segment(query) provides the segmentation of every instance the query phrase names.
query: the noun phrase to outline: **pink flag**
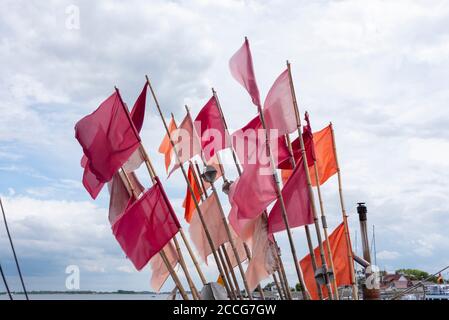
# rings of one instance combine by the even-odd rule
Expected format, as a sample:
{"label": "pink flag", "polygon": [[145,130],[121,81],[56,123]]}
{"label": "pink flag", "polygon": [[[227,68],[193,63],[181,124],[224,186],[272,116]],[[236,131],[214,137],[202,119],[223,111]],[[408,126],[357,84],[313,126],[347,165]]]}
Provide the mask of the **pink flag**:
{"label": "pink flag", "polygon": [[238,207],[238,218],[251,219],[258,217],[269,204],[275,200],[277,196],[275,184],[273,177],[273,172],[269,160],[263,163],[260,159],[266,159],[266,151],[264,145],[266,144],[261,144],[261,148],[259,148],[255,164],[250,164],[246,166],[235,187],[233,199],[234,204]]}
{"label": "pink flag", "polygon": [[270,276],[274,272],[276,265],[274,256],[275,252],[275,249],[268,235],[266,222],[260,216],[257,221],[253,238],[251,243],[252,249],[252,257],[249,262],[248,267],[245,273],[248,283],[249,289],[254,290],[260,282]]}
{"label": "pink flag", "polygon": [[[112,226],[116,220],[125,210],[131,203],[135,201],[134,196],[130,197],[131,189],[127,183],[125,184],[121,173],[117,172],[112,179],[108,184],[108,189],[110,194],[109,211],[109,220]],[[132,173],[128,173],[128,178],[130,179],[131,183],[137,194],[141,194],[144,190],[144,188],[141,184],[134,172],[130,172]]]}
{"label": "pink flag", "polygon": [[251,97],[254,104],[259,107],[261,106],[259,92],[254,73],[253,63],[250,49],[248,40],[245,37],[245,41],[241,48],[232,56],[229,62],[229,65],[232,76],[247,90]]}
{"label": "pink flag", "polygon": [[201,140],[201,144],[206,160],[209,161],[214,156],[217,151],[227,148],[229,139],[228,139],[221,115],[215,97],[213,96],[200,111],[195,119],[196,130]]}
{"label": "pink flag", "polygon": [[246,219],[241,217],[238,213],[238,209],[237,205],[233,201],[235,190],[237,183],[238,185],[239,177],[235,182],[231,184],[228,196],[229,197],[229,201],[231,205],[231,209],[228,217],[229,223],[237,235],[246,242],[251,240],[254,233],[255,223],[257,222],[257,218],[251,219]]}
{"label": "pink flag", "polygon": [[[211,193],[213,194],[200,204],[200,210],[203,215],[205,222],[213,241],[215,248],[228,241],[227,234],[223,222],[215,193]],[[203,261],[207,262],[207,258],[212,252],[199,216],[196,211],[196,209],[190,222],[189,231],[190,237],[198,252]]]}
{"label": "pink flag", "polygon": [[[248,257],[242,239],[239,238],[232,228],[230,228],[230,229],[236,249],[239,256],[240,262],[243,262],[248,259]],[[229,258],[232,268],[236,267],[238,264],[238,262],[236,258],[230,242],[229,242],[225,244],[225,249]]]}
{"label": "pink flag", "polygon": [[[151,279],[150,283],[152,288],[157,292],[159,292],[161,288],[169,276],[170,274],[163,260],[159,254],[153,257],[150,261],[150,264],[152,272]],[[164,246],[163,250],[169,261],[174,270],[178,262],[178,256],[176,250],[171,241]]]}
{"label": "pink flag", "polygon": [[272,137],[279,137],[297,130],[297,124],[289,79],[288,70],[285,70],[276,80],[269,91],[265,100],[263,110],[267,129],[276,129],[278,134]]}
{"label": "pink flag", "polygon": [[[313,223],[313,218],[306,175],[303,163],[303,159],[301,158],[291,176],[287,181],[282,191],[282,193],[289,222],[289,227],[292,228]],[[286,230],[282,215],[280,203],[277,201],[271,211],[268,220],[269,232],[270,234]]]}
{"label": "pink flag", "polygon": [[178,231],[180,226],[172,207],[158,178],[156,176],[156,184],[148,190],[136,201],[130,206],[126,210],[123,214],[118,217],[112,227],[113,232],[117,240],[129,259],[132,261],[137,270],[142,269],[154,255],[158,253],[163,248]]}
{"label": "pink flag", "polygon": [[130,156],[138,147],[140,143],[140,139],[134,130],[133,125],[129,120],[126,108],[122,103],[118,93],[115,92],[99,106],[99,108],[91,114],[78,121],[75,127],[75,136],[83,148],[84,153],[88,159],[87,165],[99,182],[106,182],[110,180],[115,172],[127,161]]}
{"label": "pink flag", "polygon": [[[255,164],[256,160],[257,152],[261,146],[266,141],[265,132],[262,126],[261,121],[259,116],[256,116],[242,128],[234,132],[231,136],[232,145],[238,157],[243,168],[245,169],[248,164]],[[274,137],[269,133],[272,131],[268,130],[269,136],[271,153],[276,164],[282,161],[289,157],[289,151],[284,137]],[[264,155],[263,161],[268,161],[269,159]]]}
{"label": "pink flag", "polygon": [[201,153],[201,143],[198,136],[197,132],[194,128],[192,120],[188,113],[177,129],[173,131],[172,138],[175,144],[176,151],[178,155],[179,159],[171,170],[169,176],[176,170],[180,167],[179,161],[182,164],[189,160],[196,155]]}

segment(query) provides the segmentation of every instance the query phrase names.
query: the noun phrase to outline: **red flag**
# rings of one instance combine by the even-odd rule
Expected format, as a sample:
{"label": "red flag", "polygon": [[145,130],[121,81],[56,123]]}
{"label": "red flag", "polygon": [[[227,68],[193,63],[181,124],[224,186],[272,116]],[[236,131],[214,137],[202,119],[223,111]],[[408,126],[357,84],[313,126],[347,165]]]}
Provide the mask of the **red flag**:
{"label": "red flag", "polygon": [[[216,248],[229,240],[223,222],[215,193],[211,193],[213,194],[200,204],[200,209],[214,244]],[[190,237],[198,252],[203,261],[207,263],[207,258],[212,252],[202,224],[198,215],[195,210],[189,228]]]}
{"label": "red flag", "polygon": [[[304,225],[313,223],[313,219],[306,174],[303,163],[302,157],[295,169],[283,188],[282,193],[290,228],[298,227]],[[269,232],[270,234],[282,231],[286,229],[282,216],[281,207],[279,201],[277,201],[271,211],[268,220]]]}
{"label": "red flag", "polygon": [[140,139],[134,130],[133,125],[129,120],[126,108],[122,103],[118,93],[115,92],[99,106],[99,108],[91,114],[78,121],[75,127],[75,136],[83,148],[84,153],[89,160],[87,164],[90,170],[95,176],[99,182],[106,182],[110,180],[115,172],[127,161],[130,156],[138,147],[140,143]]}
{"label": "red flag", "polygon": [[173,133],[172,138],[175,144],[176,151],[178,155],[179,161],[174,166],[170,172],[169,176],[176,170],[184,163],[189,160],[196,155],[201,153],[201,144],[197,133],[194,127],[190,114],[187,114],[177,129]]}
{"label": "red flag", "polygon": [[[164,154],[164,160],[166,171],[168,174],[168,169],[171,163],[172,155],[172,151],[173,147],[170,141],[168,134],[166,134],[163,139],[160,145],[158,150],[160,154],[161,153]],[[169,128],[168,129],[171,136],[177,127],[175,122],[173,118],[172,117],[169,124]]]}
{"label": "red flag", "polygon": [[[183,208],[185,208],[185,213],[184,218],[189,224],[191,220],[194,212],[196,208],[195,203],[191,194],[190,191],[189,187],[187,187],[186,195],[183,204]],[[199,202],[201,195],[202,194],[201,189],[198,185],[195,178],[195,172],[192,164],[189,165],[188,176],[188,180],[192,188],[195,195],[196,200]]]}
{"label": "red flag", "polygon": [[84,154],[81,160],[81,166],[84,168],[82,181],[83,185],[93,199],[97,199],[96,198],[103,187],[104,183],[99,181],[95,175],[90,171],[88,163],[89,161],[88,159]]}
{"label": "red flag", "polygon": [[255,77],[252,58],[248,40],[245,37],[245,41],[241,48],[232,56],[229,62],[229,65],[232,76],[247,90],[251,97],[253,102],[257,107],[261,106],[259,92]]}
{"label": "red flag", "polygon": [[[337,286],[351,285],[351,275],[350,266],[348,263],[348,248],[351,248],[351,244],[348,244],[344,228],[344,223],[341,223],[329,236],[329,240],[334,266],[334,273],[337,282]],[[314,275],[310,253],[300,261],[301,268],[303,272],[305,283],[313,300],[318,300],[318,291]],[[314,252],[318,268],[322,265],[319,247],[315,247]],[[325,250],[327,263],[330,259]],[[327,294],[327,290],[322,290],[324,296]],[[324,249],[327,245],[325,240],[323,244]]]}
{"label": "red flag", "polygon": [[145,112],[146,99],[147,89],[147,84],[146,82],[141,92],[136,101],[130,114],[135,127],[139,134],[143,125],[143,124]]}
{"label": "red flag", "polygon": [[276,80],[268,93],[264,103],[264,107],[263,111],[266,123],[266,129],[277,129],[273,133],[273,137],[279,137],[297,130],[297,126],[294,106],[292,96],[288,72],[286,69]]}
{"label": "red flag", "polygon": [[206,160],[209,161],[217,151],[224,149],[228,146],[228,139],[221,115],[220,111],[218,108],[217,102],[214,95],[201,110],[195,119],[196,130],[201,140],[201,144]]}
{"label": "red flag", "polygon": [[180,226],[172,207],[158,178],[156,177],[156,184],[148,190],[121,215],[117,219],[112,227],[113,232],[122,249],[133,263],[137,270],[142,269],[155,254],[157,254],[178,231]]}

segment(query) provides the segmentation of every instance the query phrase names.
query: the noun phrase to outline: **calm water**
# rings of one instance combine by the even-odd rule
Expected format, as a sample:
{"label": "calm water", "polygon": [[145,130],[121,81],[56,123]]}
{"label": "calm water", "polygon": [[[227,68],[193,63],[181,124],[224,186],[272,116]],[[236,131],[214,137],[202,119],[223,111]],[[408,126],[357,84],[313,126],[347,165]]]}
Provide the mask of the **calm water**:
{"label": "calm water", "polygon": [[[29,295],[29,300],[165,300],[168,295],[164,294],[37,294],[33,295]],[[26,296],[19,294],[13,295],[13,299],[18,300],[24,300]],[[10,300],[7,294],[0,294],[0,300]]]}

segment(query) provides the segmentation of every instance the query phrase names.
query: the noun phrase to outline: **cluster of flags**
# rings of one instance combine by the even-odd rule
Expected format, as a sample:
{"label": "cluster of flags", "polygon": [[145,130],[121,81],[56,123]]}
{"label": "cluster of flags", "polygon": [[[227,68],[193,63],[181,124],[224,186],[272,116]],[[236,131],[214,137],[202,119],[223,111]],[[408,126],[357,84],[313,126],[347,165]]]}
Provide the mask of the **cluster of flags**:
{"label": "cluster of flags", "polygon": [[[339,171],[332,124],[317,132],[312,132],[309,117],[306,112],[306,125],[302,127],[289,67],[275,80],[262,105],[255,75],[249,43],[246,37],[244,44],[230,59],[229,65],[232,76],[245,88],[259,113],[239,130],[229,134],[224,115],[215,91],[193,120],[187,106],[185,118],[177,125],[173,114],[167,126],[148,79],[130,112],[117,89],[91,114],[81,119],[75,126],[75,136],[82,147],[83,185],[94,200],[106,183],[110,196],[109,219],[114,236],[128,258],[138,271],[150,264],[152,271],[151,287],[158,291],[171,274],[180,292],[183,288],[174,270],[178,264],[185,268],[176,237],[180,233],[204,285],[203,275],[188,240],[184,237],[178,218],[142,144],[140,136],[145,114],[147,90],[149,86],[167,132],[157,151],[163,155],[166,173],[168,177],[181,168],[188,186],[183,204],[185,220],[188,224],[189,237],[201,262],[207,264],[209,255],[213,255],[219,272],[219,282],[227,289],[229,298],[237,298],[239,294],[234,268],[238,267],[249,299],[262,281],[278,273],[285,299],[291,296],[275,234],[294,228],[315,224],[318,228],[313,196],[312,186],[318,187]],[[322,243],[330,249],[323,256],[321,246],[299,261],[294,261],[305,299],[331,298],[338,294],[327,289],[315,280],[316,267],[332,265],[334,286],[354,285],[353,261],[348,259],[352,254],[346,218]],[[231,152],[239,175],[234,182],[228,180],[220,159],[220,151],[227,149]],[[142,186],[135,172],[144,162],[147,166],[153,185],[149,187]],[[231,207],[230,212],[224,212],[219,194],[214,185],[221,178]],[[187,270],[183,268],[194,298],[199,298]],[[290,135],[296,132],[299,136],[290,143]],[[204,167],[210,172],[208,176],[200,170]],[[283,184],[278,178],[278,169],[281,173]],[[246,271],[241,265],[247,260]],[[290,246],[295,258],[294,246]]]}

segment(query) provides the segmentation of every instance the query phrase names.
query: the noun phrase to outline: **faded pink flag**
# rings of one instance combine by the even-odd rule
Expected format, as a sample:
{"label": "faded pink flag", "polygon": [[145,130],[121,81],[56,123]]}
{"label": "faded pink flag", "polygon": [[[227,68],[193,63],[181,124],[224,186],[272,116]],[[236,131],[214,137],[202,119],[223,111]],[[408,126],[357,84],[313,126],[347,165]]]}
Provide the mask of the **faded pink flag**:
{"label": "faded pink flag", "polygon": [[[282,193],[289,222],[289,227],[292,228],[301,226],[313,223],[313,218],[306,174],[304,168],[303,157],[298,162],[291,176],[287,181],[282,191]],[[281,206],[278,200],[273,207],[268,218],[269,232],[270,234],[286,230],[285,224],[282,218]]]}
{"label": "faded pink flag", "polygon": [[[159,292],[161,288],[169,276],[170,275],[169,271],[166,266],[161,257],[159,253],[150,260],[150,264],[152,272],[150,283],[152,288],[157,292]],[[175,268],[178,262],[178,256],[176,250],[171,241],[164,246],[163,250],[167,257],[172,267]]]}
{"label": "faded pink flag", "polygon": [[[205,222],[213,241],[215,248],[229,240],[223,222],[215,193],[211,193],[213,194],[200,204],[200,210],[203,215]],[[207,264],[207,258],[212,252],[199,216],[196,211],[196,209],[190,222],[189,231],[190,237],[202,260]]]}
{"label": "faded pink flag", "polygon": [[256,106],[261,107],[260,96],[254,72],[253,63],[250,49],[248,40],[245,37],[245,41],[241,48],[232,56],[229,62],[229,65],[232,76],[245,88],[251,97],[252,101]]}
{"label": "faded pink flag", "polygon": [[[231,227],[230,229],[237,252],[239,256],[239,258],[242,263],[246,260],[248,259],[244,245],[243,241],[241,240]],[[231,245],[229,241],[228,243],[225,244],[225,248],[230,261],[233,269],[235,267],[239,264],[238,263]]]}
{"label": "faded pink flag", "polygon": [[273,138],[285,135],[294,131],[297,129],[297,125],[294,105],[293,102],[290,84],[288,70],[285,70],[276,80],[269,91],[265,100],[263,110],[265,118],[267,129],[277,129],[277,136],[273,136]]}
{"label": "faded pink flag", "polygon": [[[118,171],[108,183],[108,190],[110,194],[109,213],[109,220],[112,225],[116,221],[117,217],[123,213],[127,207],[131,204],[130,202],[135,200],[133,196],[131,201],[130,190],[131,190],[127,182],[125,184],[121,175]],[[140,194],[144,191],[144,187],[141,184],[134,172],[130,172],[132,173],[128,173],[128,177],[137,193]]]}
{"label": "faded pink flag", "polygon": [[174,130],[171,136],[175,144],[175,148],[179,158],[179,162],[177,160],[174,166],[169,173],[169,176],[176,170],[180,167],[179,163],[184,164],[185,162],[189,160],[196,155],[200,154],[202,150],[200,140],[198,134],[194,128],[192,120],[188,113],[177,129]]}
{"label": "faded pink flag", "polygon": [[252,258],[249,262],[248,267],[245,273],[248,283],[249,289],[254,290],[260,282],[270,276],[274,271],[276,266],[275,262],[273,242],[269,239],[266,222],[262,217],[258,217],[251,245]]}

